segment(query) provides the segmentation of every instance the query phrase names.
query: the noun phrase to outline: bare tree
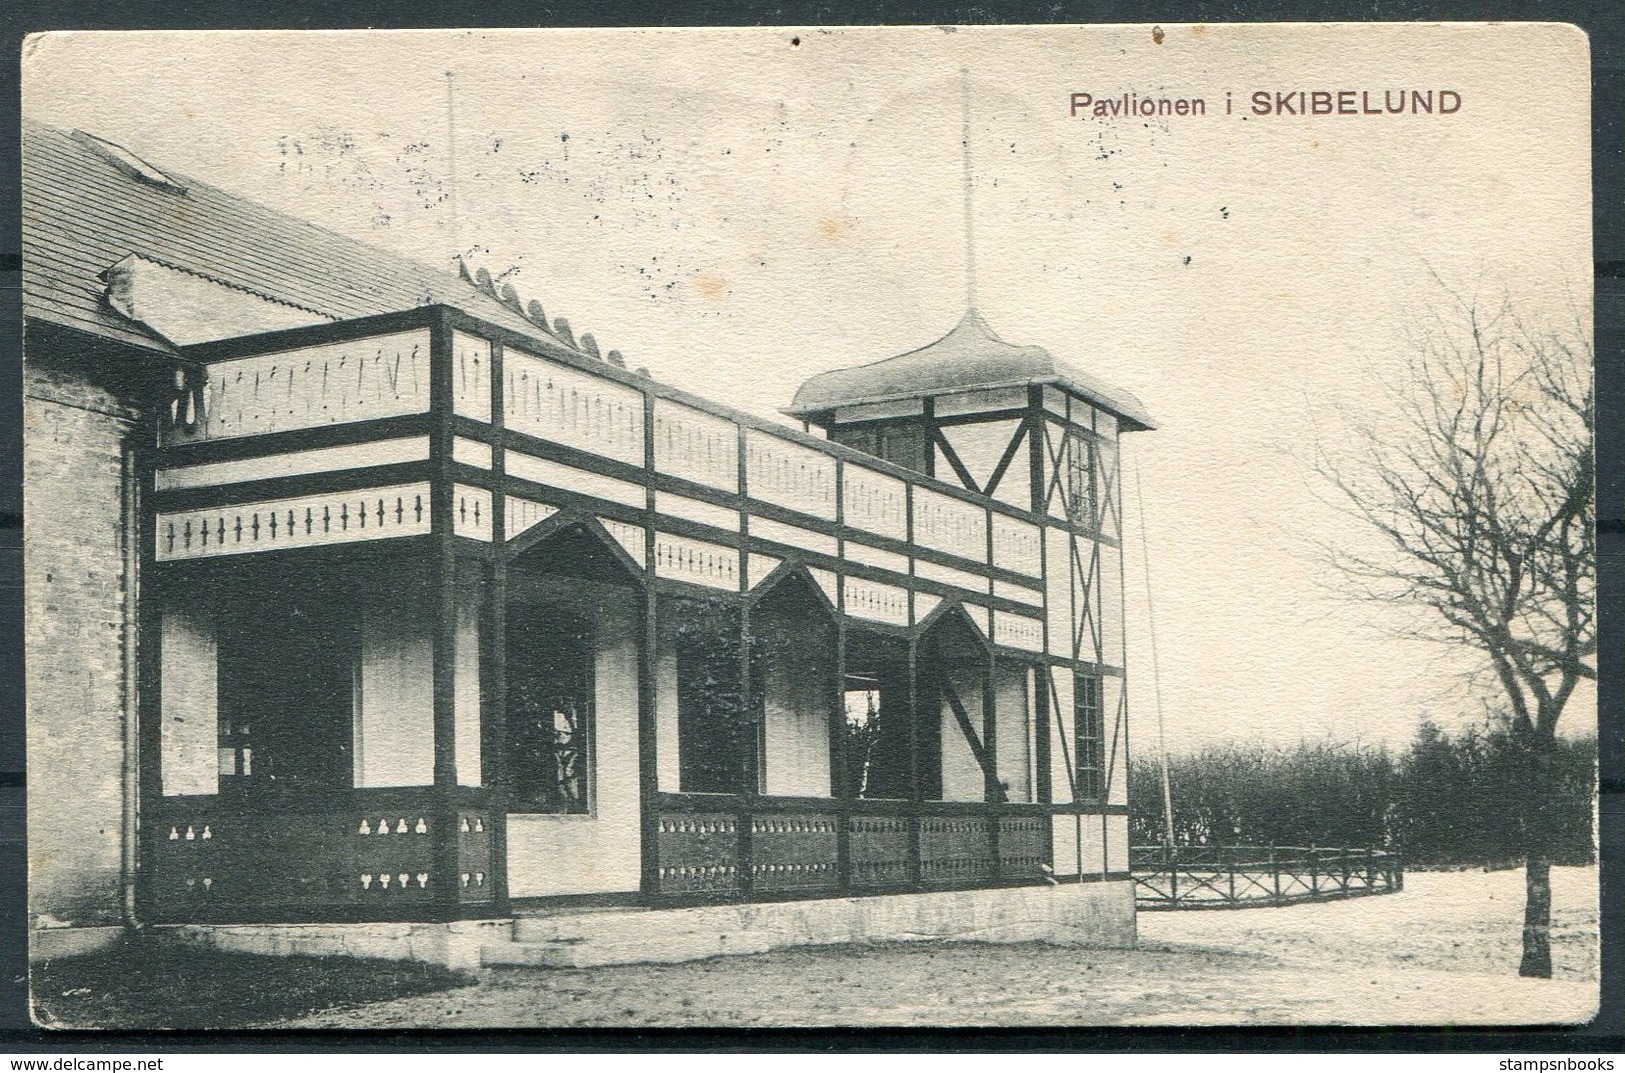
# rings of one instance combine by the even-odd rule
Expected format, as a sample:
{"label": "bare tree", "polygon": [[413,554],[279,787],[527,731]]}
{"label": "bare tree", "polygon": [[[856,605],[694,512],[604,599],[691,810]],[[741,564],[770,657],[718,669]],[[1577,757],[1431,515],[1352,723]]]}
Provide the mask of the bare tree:
{"label": "bare tree", "polygon": [[1592,350],[1585,327],[1536,330],[1521,322],[1505,299],[1493,310],[1458,298],[1447,316],[1435,318],[1418,339],[1383,418],[1358,428],[1340,453],[1321,448],[1315,465],[1339,505],[1379,538],[1360,547],[1327,548],[1330,560],[1359,595],[1417,609],[1401,629],[1406,634],[1475,651],[1503,696],[1523,759],[1521,797],[1510,818],[1521,824],[1527,883],[1520,976],[1550,977],[1550,863],[1551,767],[1559,719],[1580,683],[1596,678],[1595,544]]}

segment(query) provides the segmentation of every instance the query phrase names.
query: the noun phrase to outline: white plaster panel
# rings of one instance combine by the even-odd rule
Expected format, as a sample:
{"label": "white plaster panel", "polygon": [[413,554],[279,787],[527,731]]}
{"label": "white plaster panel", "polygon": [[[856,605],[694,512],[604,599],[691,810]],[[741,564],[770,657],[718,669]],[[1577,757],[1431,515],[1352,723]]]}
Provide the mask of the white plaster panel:
{"label": "white plaster panel", "polygon": [[739,529],[739,512],[734,509],[662,491],[655,494],[655,510],[660,513],[735,532]]}
{"label": "white plaster panel", "polygon": [[1120,549],[1102,545],[1100,549],[1099,603],[1102,637],[1102,662],[1112,666],[1122,666],[1124,661],[1123,557]]}
{"label": "white plaster panel", "polygon": [[999,611],[993,611],[994,628],[992,638],[999,645],[1036,653],[1043,651],[1043,623],[1040,619]]}
{"label": "white plaster panel", "polygon": [[677,656],[673,648],[662,646],[655,662],[656,694],[656,740],[658,783],[660,791],[676,793],[680,790],[679,725]]}
{"label": "white plaster panel", "polygon": [[985,508],[917,485],[913,494],[913,538],[916,543],[978,562],[987,561],[987,512]]}
{"label": "white plaster panel", "polygon": [[[1109,781],[1107,803],[1117,805],[1127,804],[1128,737],[1127,710],[1123,705],[1124,691],[1124,682],[1122,678],[1113,676],[1102,676],[1101,681],[1107,739],[1108,758],[1112,761],[1113,767],[1108,773]],[[1114,734],[1116,743],[1115,757],[1110,754]]]}
{"label": "white plaster panel", "polygon": [[958,588],[977,595],[986,596],[989,591],[989,578],[920,559],[914,561],[914,572],[916,576]]}
{"label": "white plaster panel", "polygon": [[840,607],[840,599],[839,590],[840,584],[839,577],[833,572],[823,569],[814,567],[809,569],[810,574],[834,606]]}
{"label": "white plaster panel", "polygon": [[909,575],[909,556],[873,547],[847,538],[844,544],[844,558],[850,561],[892,571],[900,575]]}
{"label": "white plaster panel", "polygon": [[165,795],[217,794],[218,790],[218,669],[217,644],[212,623],[201,614],[180,610],[165,610],[160,621],[161,728],[160,743],[160,772],[162,791]]}
{"label": "white plaster panel", "polygon": [[1079,817],[1071,815],[1057,814],[1052,817],[1052,836],[1053,870],[1057,877],[1070,877],[1079,875]]}
{"label": "white plaster panel", "polygon": [[934,401],[934,412],[938,417],[985,411],[1024,408],[1027,404],[1026,390],[1022,388],[1002,388],[965,392],[938,396]]}
{"label": "white plaster panel", "polygon": [[1052,688],[1050,718],[1051,737],[1050,749],[1052,800],[1056,803],[1069,803],[1075,800],[1072,785],[1071,765],[1075,764],[1074,714],[1073,710],[1074,684],[1072,673],[1065,667],[1048,668],[1048,675]]}
{"label": "white plaster panel", "polygon": [[354,756],[356,785],[361,788],[432,785],[434,761],[432,627],[423,609],[392,595],[366,607],[362,615],[361,650]]}
{"label": "white plaster panel", "polygon": [[599,521],[610,535],[627,553],[640,568],[644,565],[646,554],[646,532],[645,527],[613,519],[598,517]]}
{"label": "white plaster panel", "polygon": [[908,533],[907,486],[903,480],[848,462],[843,467],[843,518],[846,525],[898,540],[906,539]]}
{"label": "white plaster panel", "polygon": [[1086,876],[1103,874],[1106,870],[1106,853],[1105,824],[1109,818],[1098,814],[1087,814],[1082,817],[1081,831],[1082,837],[1082,874]]}
{"label": "white plaster panel", "polygon": [[833,557],[837,555],[837,542],[835,537],[804,528],[753,516],[749,523],[750,536],[824,554]]}
{"label": "white plaster panel", "polygon": [[493,464],[492,448],[489,444],[463,437],[453,437],[453,461],[479,469],[491,469]]}
{"label": "white plaster panel", "polygon": [[557,513],[558,507],[515,496],[506,496],[505,501],[505,529],[508,540],[514,539]]}
{"label": "white plaster panel", "polygon": [[997,731],[996,744],[996,769],[1002,782],[1006,784],[1009,800],[1019,802],[1032,800],[1032,761],[1027,668],[1000,665],[994,670],[995,718]]}
{"label": "white plaster panel", "polygon": [[[941,703],[940,719],[942,800],[951,801],[985,801],[986,789],[982,770],[953,710],[945,696]],[[960,666],[947,669],[945,676],[960,701],[975,734],[980,738],[983,732],[982,677],[979,668]]]}
{"label": "white plaster panel", "polygon": [[430,454],[429,438],[425,435],[282,453],[259,457],[162,469],[154,475],[154,488],[159,491],[226,485],[248,481],[412,462],[428,461]]}
{"label": "white plaster panel", "polygon": [[783,560],[775,557],[752,552],[748,556],[748,564],[749,572],[748,585],[753,588],[761,584],[778,566],[782,564]]}
{"label": "white plaster panel", "polygon": [[1106,818],[1106,860],[1107,870],[1113,873],[1125,873],[1130,870],[1129,855],[1130,846],[1129,835],[1129,817],[1125,815],[1111,815]]}
{"label": "white plaster panel", "polygon": [[646,492],[643,485],[601,475],[510,449],[505,456],[506,470],[510,475],[533,482],[638,508],[646,507]]}
{"label": "white plaster panel", "polygon": [[994,511],[991,515],[993,554],[993,563],[1005,569],[1035,578],[1040,577],[1042,572],[1042,529],[1034,524]]}
{"label": "white plaster panel", "polygon": [[993,583],[993,594],[1002,598],[1029,604],[1036,610],[1042,608],[1044,601],[1044,593],[1040,587],[1020,584],[996,578]]}
{"label": "white plaster panel", "polygon": [[1069,659],[1072,658],[1072,595],[1069,536],[1065,531],[1053,528],[1045,529],[1046,551],[1046,607],[1049,653]]}

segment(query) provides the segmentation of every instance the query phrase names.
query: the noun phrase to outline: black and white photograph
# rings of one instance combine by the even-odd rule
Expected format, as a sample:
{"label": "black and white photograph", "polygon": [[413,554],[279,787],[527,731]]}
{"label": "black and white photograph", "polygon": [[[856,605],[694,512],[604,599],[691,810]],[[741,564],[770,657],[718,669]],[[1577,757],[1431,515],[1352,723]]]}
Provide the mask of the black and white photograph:
{"label": "black and white photograph", "polygon": [[1573,25],[1441,23],[388,31],[48,32],[22,48],[22,252],[29,993],[36,1025],[80,1030],[1583,1025],[1599,1011],[1598,746],[1590,52]]}

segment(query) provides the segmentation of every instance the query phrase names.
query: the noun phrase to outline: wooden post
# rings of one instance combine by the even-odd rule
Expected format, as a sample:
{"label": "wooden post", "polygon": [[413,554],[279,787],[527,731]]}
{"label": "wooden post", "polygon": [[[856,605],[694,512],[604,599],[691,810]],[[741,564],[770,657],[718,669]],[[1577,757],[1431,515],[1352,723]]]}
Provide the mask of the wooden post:
{"label": "wooden post", "polygon": [[1311,896],[1318,895],[1318,851],[1312,842],[1308,850],[1310,877],[1310,890]]}
{"label": "wooden post", "polygon": [[1233,852],[1227,852],[1225,848],[1221,843],[1219,850],[1221,865],[1228,863],[1228,901],[1233,907],[1236,903],[1235,872],[1235,857]]}
{"label": "wooden post", "polygon": [[638,657],[638,742],[640,806],[640,890],[645,899],[660,895],[659,846],[659,772],[657,712],[658,608],[655,580],[654,492],[650,478],[655,466],[654,397],[645,392],[642,397],[642,416],[644,436],[643,466],[645,485],[643,587],[642,591]]}
{"label": "wooden post", "polygon": [[851,783],[846,752],[848,732],[845,709],[846,659],[846,619],[838,613],[835,624],[836,659],[835,664],[835,693],[830,731],[831,792],[836,800],[837,819],[836,840],[837,868],[837,889],[843,892],[849,891],[851,884],[850,836],[851,804],[855,789]]}
{"label": "wooden post", "polygon": [[503,431],[505,427],[504,346],[493,340],[490,370],[492,441],[492,552],[486,588],[487,600],[482,619],[481,663],[484,670],[481,711],[481,779],[489,803],[490,877],[493,888],[495,913],[505,916],[509,911],[509,880],[507,862],[507,773],[506,769],[507,723],[506,619],[508,571],[506,505],[506,467]]}
{"label": "wooden post", "polygon": [[748,899],[753,892],[753,838],[754,808],[760,785],[760,766],[758,762],[758,750],[763,727],[755,702],[752,672],[751,606],[747,600],[740,604],[739,615],[739,718],[747,735],[744,739],[740,766],[741,784],[737,817],[738,835],[737,866],[738,891],[741,897]]}
{"label": "wooden post", "polygon": [[1275,843],[1272,841],[1269,847],[1269,861],[1273,884],[1274,900],[1280,903],[1282,896],[1280,870]]}
{"label": "wooden post", "polygon": [[985,761],[984,774],[984,800],[993,806],[987,819],[989,825],[988,843],[990,878],[996,882],[1002,879],[1002,863],[1000,849],[1000,807],[1005,797],[999,776],[997,744],[997,729],[995,683],[996,657],[990,650],[984,673],[982,696],[982,738]]}
{"label": "wooden post", "polygon": [[434,873],[433,901],[440,918],[456,917],[460,899],[459,822],[455,744],[455,678],[456,668],[457,562],[454,532],[453,419],[453,340],[451,326],[442,312],[431,326],[431,444],[432,472],[430,500],[432,537],[430,560],[435,616],[432,644],[433,797],[435,822],[432,826]]}
{"label": "wooden post", "polygon": [[908,639],[907,656],[908,702],[909,723],[908,736],[910,786],[909,793],[910,813],[908,823],[908,880],[911,885],[919,885],[922,876],[921,813],[923,805],[919,749],[920,724],[918,676],[919,672],[918,637],[912,636]]}

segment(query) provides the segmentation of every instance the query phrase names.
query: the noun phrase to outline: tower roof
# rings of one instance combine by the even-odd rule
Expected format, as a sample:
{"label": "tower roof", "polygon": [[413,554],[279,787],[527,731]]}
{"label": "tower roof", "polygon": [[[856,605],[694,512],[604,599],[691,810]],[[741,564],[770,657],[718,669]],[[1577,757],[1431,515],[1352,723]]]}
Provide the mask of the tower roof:
{"label": "tower roof", "polygon": [[1152,430],[1156,426],[1134,394],[1108,385],[1059,360],[1042,347],[1010,344],[999,338],[976,309],[971,308],[949,334],[919,349],[872,363],[818,374],[802,384],[786,414],[814,420],[840,407],[937,395],[947,392],[1045,384],[1061,387],[1118,416],[1125,430]]}

